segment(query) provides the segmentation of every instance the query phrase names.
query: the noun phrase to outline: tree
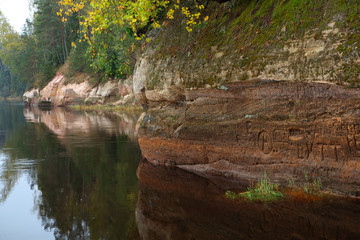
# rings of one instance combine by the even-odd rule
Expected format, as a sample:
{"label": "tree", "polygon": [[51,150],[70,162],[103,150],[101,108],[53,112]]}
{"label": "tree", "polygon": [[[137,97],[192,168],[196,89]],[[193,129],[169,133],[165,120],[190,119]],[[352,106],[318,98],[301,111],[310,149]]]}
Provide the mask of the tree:
{"label": "tree", "polygon": [[[190,2],[194,6],[192,10],[188,7],[184,5],[180,7],[180,0],[177,0],[170,8],[170,1],[166,0],[106,0],[102,1],[90,0],[59,0],[60,8],[58,14],[65,23],[72,14],[77,13],[80,21],[81,37],[77,42],[87,41],[89,45],[88,53],[92,60],[92,66],[95,70],[104,72],[106,77],[117,77],[123,78],[131,74],[135,61],[134,52],[136,41],[143,37],[143,32],[151,26],[155,28],[159,28],[160,24],[159,20],[165,16],[169,19],[174,19],[174,11],[178,10],[185,16],[188,32],[192,31],[193,26],[201,21],[200,16],[201,11],[205,5],[199,4],[197,0],[183,1],[181,2]],[[77,43],[72,43],[73,47],[76,47]]]}
{"label": "tree", "polygon": [[70,43],[69,36],[74,37],[73,31],[78,29],[72,29],[73,25],[73,20],[68,23],[63,23],[57,15],[58,8],[58,4],[56,0],[35,0],[34,4],[37,10],[34,16],[34,35],[37,47],[36,50],[36,56],[39,75],[37,77],[40,85],[45,83],[55,75],[56,70],[60,65],[64,64],[69,54]]}
{"label": "tree", "polygon": [[17,61],[18,54],[22,49],[20,38],[18,34],[11,26],[0,11],[0,95],[6,98],[12,95],[19,95],[25,90],[26,84],[18,81],[17,72],[18,68]]}

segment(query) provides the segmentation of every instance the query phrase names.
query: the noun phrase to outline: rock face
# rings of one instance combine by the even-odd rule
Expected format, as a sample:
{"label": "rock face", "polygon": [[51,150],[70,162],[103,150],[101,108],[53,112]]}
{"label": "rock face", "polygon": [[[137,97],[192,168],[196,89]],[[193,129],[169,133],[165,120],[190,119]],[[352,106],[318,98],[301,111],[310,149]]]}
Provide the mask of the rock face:
{"label": "rock face", "polygon": [[132,77],[124,81],[110,81],[94,86],[86,80],[80,83],[66,83],[66,77],[59,73],[42,89],[32,89],[24,93],[23,100],[27,105],[32,105],[45,104],[55,106],[57,106],[86,103],[88,104],[103,103],[106,101],[111,101],[120,100],[119,104],[136,104],[135,98],[133,94],[132,85]]}
{"label": "rock face", "polygon": [[213,180],[225,179],[246,185],[259,179],[266,171],[271,178],[286,186],[291,179],[303,184],[305,176],[322,179],[323,185],[338,193],[360,196],[360,112],[358,108],[360,101],[360,90],[348,86],[359,84],[360,79],[359,30],[358,18],[351,9],[358,9],[359,5],[352,5],[347,2],[345,11],[329,2],[320,2],[318,7],[300,6],[296,1],[274,1],[271,7],[268,1],[210,1],[208,8],[209,22],[189,33],[185,30],[184,21],[167,22],[166,27],[152,33],[150,42],[136,65],[133,81],[136,97],[147,112],[139,124],[139,141],[144,157],[153,164],[182,168]]}
{"label": "rock face", "polygon": [[185,91],[186,101],[174,103],[165,102],[162,104],[150,102],[150,109],[140,124],[139,141],[144,157],[153,164],[175,166],[212,179],[222,177],[246,184],[259,179],[265,171],[275,180],[286,186],[291,178],[300,183],[305,182],[305,175],[314,178],[320,177],[324,185],[339,193],[354,195],[360,195],[360,116],[360,90],[350,89],[327,83],[296,83],[273,81],[254,80],[226,84],[220,89],[204,89]]}
{"label": "rock face", "polygon": [[[145,85],[146,90],[165,90],[172,85],[185,88],[202,88],[206,86],[215,86],[230,82],[257,78],[290,81],[323,81],[357,85],[360,73],[360,43],[359,32],[360,28],[358,14],[354,18],[354,22],[348,22],[351,14],[330,3],[321,2],[317,8],[303,5],[298,13],[292,1],[274,1],[272,7],[265,1],[246,2],[242,1],[228,1],[222,4],[211,1],[208,12],[210,21],[199,29],[188,34],[182,21],[171,21],[160,31],[153,34],[153,38],[139,60],[134,75],[134,86],[141,90]],[[359,4],[344,3],[348,9],[359,9]],[[285,7],[290,7],[283,15],[275,16]]]}
{"label": "rock face", "polygon": [[25,104],[26,105],[37,105],[39,103],[40,93],[39,94],[39,89],[31,89],[24,93],[23,97],[23,101]]}

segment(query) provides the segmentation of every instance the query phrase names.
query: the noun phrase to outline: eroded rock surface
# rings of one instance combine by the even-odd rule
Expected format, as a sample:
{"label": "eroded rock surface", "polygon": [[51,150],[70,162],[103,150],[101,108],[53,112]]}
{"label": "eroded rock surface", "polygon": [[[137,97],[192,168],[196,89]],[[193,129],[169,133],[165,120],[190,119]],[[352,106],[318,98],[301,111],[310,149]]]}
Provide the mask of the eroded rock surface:
{"label": "eroded rock surface", "polygon": [[88,104],[95,104],[99,103],[102,104],[106,102],[114,102],[114,104],[136,105],[137,103],[133,93],[132,78],[129,78],[123,81],[110,81],[94,85],[90,83],[87,79],[79,83],[67,83],[66,78],[63,74],[59,73],[42,89],[31,89],[24,93],[23,100],[26,105],[38,105],[45,104],[53,106],[58,106],[87,103]]}
{"label": "eroded rock surface", "polygon": [[185,92],[186,101],[156,103],[149,101],[150,109],[140,124],[139,141],[144,157],[153,164],[172,165],[214,179],[221,177],[246,184],[259,179],[266,171],[271,178],[282,184],[287,185],[290,178],[300,183],[305,180],[304,175],[314,178],[321,177],[324,186],[338,193],[360,195],[360,91],[326,83],[309,83],[254,80],[226,84],[219,89],[207,89],[189,90]]}

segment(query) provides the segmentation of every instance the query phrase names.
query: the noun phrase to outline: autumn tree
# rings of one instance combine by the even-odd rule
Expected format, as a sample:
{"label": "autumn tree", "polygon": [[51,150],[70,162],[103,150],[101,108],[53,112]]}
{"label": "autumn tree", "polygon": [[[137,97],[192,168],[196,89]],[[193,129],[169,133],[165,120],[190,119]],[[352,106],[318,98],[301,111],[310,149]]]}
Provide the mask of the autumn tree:
{"label": "autumn tree", "polygon": [[36,10],[33,21],[34,31],[34,36],[36,40],[36,55],[38,70],[38,74],[37,78],[40,85],[45,83],[54,76],[57,69],[60,65],[64,64],[69,54],[70,44],[77,37],[76,32],[78,29],[78,22],[75,16],[71,18],[66,22],[62,22],[60,18],[57,16],[58,6],[57,0],[35,0],[34,3]]}
{"label": "autumn tree", "polygon": [[193,9],[181,4],[180,0],[175,1],[172,5],[169,0],[105,0],[101,1],[89,0],[59,0],[60,8],[58,14],[62,19],[63,22],[67,22],[69,17],[76,13],[79,17],[81,38],[72,44],[75,49],[82,41],[87,41],[89,47],[87,53],[90,57],[92,62],[92,67],[98,71],[103,71],[106,77],[114,77],[123,78],[131,74],[135,61],[134,50],[136,47],[136,40],[140,40],[144,35],[144,30],[151,28],[157,28],[161,27],[160,20],[165,17],[173,20],[175,11],[179,11],[186,19],[186,28],[190,33],[196,24],[207,19],[207,17],[201,19],[201,11],[205,7],[196,0],[186,1],[182,2],[189,2],[193,5]]}

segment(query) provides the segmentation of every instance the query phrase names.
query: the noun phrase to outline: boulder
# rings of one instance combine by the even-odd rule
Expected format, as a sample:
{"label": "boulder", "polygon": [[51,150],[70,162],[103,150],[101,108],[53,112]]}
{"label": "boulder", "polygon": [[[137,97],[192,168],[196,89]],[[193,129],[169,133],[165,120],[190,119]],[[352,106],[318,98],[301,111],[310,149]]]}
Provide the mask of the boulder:
{"label": "boulder", "polygon": [[27,91],[23,94],[23,102],[28,106],[33,105],[37,105],[39,103],[40,93],[39,89],[31,89]]}
{"label": "boulder", "polygon": [[66,105],[78,103],[80,103],[84,102],[85,99],[77,93],[71,88],[66,88],[64,91],[63,103]]}
{"label": "boulder", "polygon": [[100,97],[106,98],[111,96],[115,96],[117,94],[118,90],[118,86],[117,82],[109,81],[104,84],[101,84],[97,89],[96,95]]}
{"label": "boulder", "polygon": [[134,94],[141,94],[145,88],[146,84],[146,75],[148,66],[148,62],[146,58],[145,59],[144,57],[139,59],[135,67],[133,77],[133,88]]}
{"label": "boulder", "polygon": [[40,96],[41,96],[40,100],[40,104],[45,104],[58,105],[62,105],[61,101],[59,97],[61,95],[62,89],[63,86],[66,79],[65,78],[63,74],[59,73],[40,91]]}
{"label": "boulder", "polygon": [[145,92],[146,97],[149,101],[160,102],[165,101],[172,102],[176,102],[183,101],[186,99],[185,94],[185,89],[175,85],[173,85],[171,86],[159,91],[155,90],[149,91],[149,90]]}

